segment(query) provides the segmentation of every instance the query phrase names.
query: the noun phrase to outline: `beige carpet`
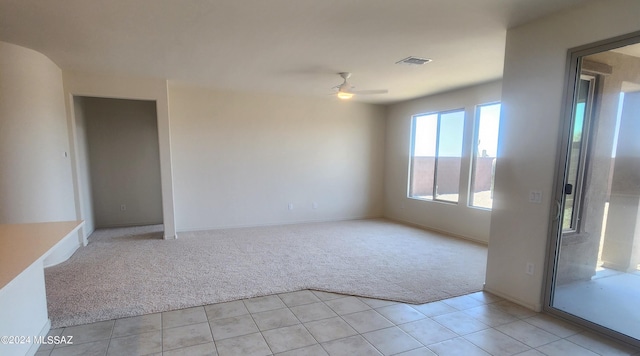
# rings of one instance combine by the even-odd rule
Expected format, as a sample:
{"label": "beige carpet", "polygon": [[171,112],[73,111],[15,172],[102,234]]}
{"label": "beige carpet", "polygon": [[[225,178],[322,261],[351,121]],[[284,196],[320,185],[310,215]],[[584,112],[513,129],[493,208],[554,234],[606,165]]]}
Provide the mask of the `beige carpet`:
{"label": "beige carpet", "polygon": [[80,248],[68,261],[45,270],[49,314],[54,328],[258,296],[306,289],[312,289],[413,303],[423,303],[481,290],[484,282],[487,250],[483,245],[448,237],[384,220],[356,220],[350,221],[181,233],[178,240],[162,240],[161,226],[98,230],[90,237],[88,246]]}

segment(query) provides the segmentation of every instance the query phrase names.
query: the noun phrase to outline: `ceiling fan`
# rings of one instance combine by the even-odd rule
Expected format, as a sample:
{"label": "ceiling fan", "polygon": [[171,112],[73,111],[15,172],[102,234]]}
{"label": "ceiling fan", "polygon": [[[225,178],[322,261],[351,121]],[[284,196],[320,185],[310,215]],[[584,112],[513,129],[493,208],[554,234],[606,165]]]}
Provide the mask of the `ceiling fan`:
{"label": "ceiling fan", "polygon": [[385,89],[379,90],[353,90],[356,88],[347,81],[351,77],[351,73],[347,72],[342,72],[338,74],[344,79],[343,83],[342,83],[332,88],[336,90],[335,94],[341,99],[349,99],[356,95],[384,94],[389,92]]}

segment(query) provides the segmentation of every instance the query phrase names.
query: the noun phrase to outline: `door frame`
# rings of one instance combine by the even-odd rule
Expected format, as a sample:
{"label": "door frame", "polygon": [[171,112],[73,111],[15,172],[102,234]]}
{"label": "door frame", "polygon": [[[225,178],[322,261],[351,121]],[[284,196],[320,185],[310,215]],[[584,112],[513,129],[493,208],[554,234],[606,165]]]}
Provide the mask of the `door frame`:
{"label": "door frame", "polygon": [[[154,176],[153,179],[157,178],[159,183],[157,194],[153,194],[155,198],[160,198],[160,211],[159,222],[145,221],[139,221],[136,223],[105,225],[101,224],[96,224],[96,206],[102,204],[100,200],[96,200],[95,191],[94,176],[99,173],[92,168],[93,161],[88,153],[86,155],[86,161],[81,163],[79,151],[82,148],[88,151],[92,151],[89,148],[96,137],[89,134],[88,128],[92,120],[95,120],[92,115],[87,114],[87,99],[92,100],[99,100],[110,103],[108,105],[121,105],[125,102],[143,103],[149,106],[144,109],[149,109],[153,108],[153,121],[155,125],[152,129],[148,126],[148,134],[153,134],[158,141],[157,145],[153,145],[158,149],[157,162],[159,169],[161,163],[159,152],[160,148],[158,124],[157,101],[153,100],[129,99],[73,95],[73,100],[74,116],[76,119],[76,135],[79,131],[78,126],[77,113],[75,112],[77,100],[83,101],[83,116],[84,126],[83,135],[85,139],[86,146],[82,147],[77,137],[75,149],[77,156],[78,174],[82,163],[86,164],[86,169],[90,172],[87,178],[90,188],[88,192],[92,205],[88,207],[92,215],[92,225],[94,229],[113,228],[136,226],[153,225],[164,225],[164,215],[162,201],[161,170],[158,169],[157,175],[150,173],[145,176]],[[140,142],[136,142],[136,146],[132,149],[141,149]],[[82,196],[80,200],[83,208],[86,202]],[[149,110],[145,110],[145,114],[150,114]],[[79,174],[78,181],[82,180]],[[122,106],[117,107],[121,110]],[[86,216],[83,220],[86,220]]]}
{"label": "door frame", "polygon": [[[155,101],[158,128],[160,159],[164,239],[177,239],[175,219],[173,177],[168,97],[168,84],[167,80],[119,77],[108,75],[69,71],[63,73],[65,103],[67,110],[67,119],[70,141],[76,210],[77,219],[82,220],[81,195],[79,187],[79,180],[77,162],[76,142],[77,138],[75,112],[73,105],[73,97],[76,96]],[[90,231],[83,231],[85,241]]]}
{"label": "door frame", "polygon": [[562,220],[564,188],[568,169],[574,112],[574,105],[577,94],[576,90],[581,73],[580,59],[586,56],[628,45],[640,43],[640,31],[572,48],[567,51],[566,74],[564,96],[561,111],[561,126],[559,130],[556,161],[553,186],[553,198],[556,203],[556,209],[550,209],[546,265],[544,279],[545,290],[544,295],[543,311],[550,314],[632,345],[640,348],[640,341],[626,335],[574,315],[552,307],[553,292],[556,272],[556,266],[562,233]]}

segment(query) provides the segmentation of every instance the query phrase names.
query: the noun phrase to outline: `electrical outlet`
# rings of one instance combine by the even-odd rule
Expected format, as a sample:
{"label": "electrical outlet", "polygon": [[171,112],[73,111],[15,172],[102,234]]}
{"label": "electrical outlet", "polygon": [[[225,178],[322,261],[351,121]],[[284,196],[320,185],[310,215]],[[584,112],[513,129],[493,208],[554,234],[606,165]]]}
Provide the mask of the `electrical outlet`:
{"label": "electrical outlet", "polygon": [[525,273],[529,275],[534,275],[535,267],[535,265],[534,264],[529,262],[529,263],[526,264],[526,268]]}
{"label": "electrical outlet", "polygon": [[120,210],[122,211],[126,211],[126,206],[125,204],[121,204]]}
{"label": "electrical outlet", "polygon": [[318,203],[316,202],[312,202],[312,209],[314,210],[318,209]]}
{"label": "electrical outlet", "polygon": [[288,210],[292,210],[294,209],[294,205],[293,203],[289,203],[288,206]]}

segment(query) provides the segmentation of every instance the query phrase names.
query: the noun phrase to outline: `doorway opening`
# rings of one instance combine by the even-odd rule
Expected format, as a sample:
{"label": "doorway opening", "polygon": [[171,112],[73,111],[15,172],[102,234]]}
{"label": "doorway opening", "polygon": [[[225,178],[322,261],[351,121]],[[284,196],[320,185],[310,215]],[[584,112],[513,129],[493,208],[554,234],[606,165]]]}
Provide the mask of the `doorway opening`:
{"label": "doorway opening", "polygon": [[82,212],[89,232],[99,228],[108,228],[130,226],[158,225],[163,223],[162,199],[157,113],[155,101],[73,96],[76,129],[79,183]]}

